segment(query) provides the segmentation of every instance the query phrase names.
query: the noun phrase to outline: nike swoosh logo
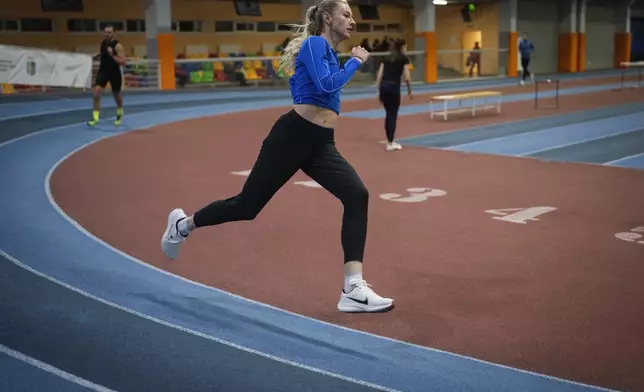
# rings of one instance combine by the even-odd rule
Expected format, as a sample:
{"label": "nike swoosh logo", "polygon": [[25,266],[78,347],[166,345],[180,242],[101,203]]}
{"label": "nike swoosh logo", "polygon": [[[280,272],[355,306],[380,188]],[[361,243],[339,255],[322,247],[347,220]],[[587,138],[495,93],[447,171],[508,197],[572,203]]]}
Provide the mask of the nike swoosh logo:
{"label": "nike swoosh logo", "polygon": [[368,298],[363,299],[365,300],[359,300],[351,297],[347,297],[350,299],[356,302],[366,305],[368,305]]}

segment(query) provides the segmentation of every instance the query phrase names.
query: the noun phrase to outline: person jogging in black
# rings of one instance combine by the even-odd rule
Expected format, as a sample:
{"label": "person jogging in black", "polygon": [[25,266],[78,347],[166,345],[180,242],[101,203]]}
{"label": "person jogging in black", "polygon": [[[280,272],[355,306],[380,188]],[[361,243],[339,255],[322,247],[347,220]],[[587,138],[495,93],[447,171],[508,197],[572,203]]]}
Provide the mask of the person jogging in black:
{"label": "person jogging in black", "polygon": [[117,105],[117,113],[115,125],[120,125],[123,115],[123,102],[121,92],[123,79],[121,66],[125,65],[126,59],[123,46],[117,40],[112,26],[106,26],[104,31],[105,35],[101,43],[99,57],[100,63],[96,78],[96,84],[93,97],[93,118],[86,123],[91,126],[97,125],[99,121],[100,103],[102,93],[109,81],[114,99]]}
{"label": "person jogging in black", "polygon": [[386,151],[393,151],[400,150],[403,148],[399,144],[395,142],[395,136],[398,114],[401,101],[401,77],[404,77],[407,87],[409,97],[413,98],[411,86],[411,77],[409,68],[410,60],[404,53],[406,44],[403,40],[397,40],[394,44],[393,48],[390,54],[386,56],[380,65],[377,77],[377,83],[379,95],[379,100],[384,107],[386,112],[385,123],[385,128],[387,140]]}

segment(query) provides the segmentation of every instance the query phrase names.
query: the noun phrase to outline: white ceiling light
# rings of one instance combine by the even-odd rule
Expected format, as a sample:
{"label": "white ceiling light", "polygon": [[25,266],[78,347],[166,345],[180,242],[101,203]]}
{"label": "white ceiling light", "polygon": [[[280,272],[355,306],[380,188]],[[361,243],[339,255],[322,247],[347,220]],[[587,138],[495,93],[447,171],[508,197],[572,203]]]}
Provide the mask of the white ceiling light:
{"label": "white ceiling light", "polygon": [[447,5],[447,0],[433,0],[433,4],[436,5]]}

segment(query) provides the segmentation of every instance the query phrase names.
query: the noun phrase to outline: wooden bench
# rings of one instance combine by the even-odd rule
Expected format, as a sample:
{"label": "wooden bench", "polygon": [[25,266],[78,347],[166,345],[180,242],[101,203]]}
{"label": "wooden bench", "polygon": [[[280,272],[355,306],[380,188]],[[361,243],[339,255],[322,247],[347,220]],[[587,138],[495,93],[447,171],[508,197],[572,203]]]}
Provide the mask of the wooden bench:
{"label": "wooden bench", "polygon": [[[430,108],[431,118],[433,119],[435,115],[443,115],[446,121],[448,113],[471,112],[474,117],[478,109],[487,111],[496,108],[499,114],[501,111],[502,93],[499,91],[481,91],[459,94],[435,96],[431,97],[430,102]],[[458,107],[448,109],[448,103],[452,102],[457,100],[458,104]],[[434,103],[443,103],[443,110],[434,110]],[[469,103],[471,100],[471,106],[467,107],[463,106],[464,101]],[[488,101],[491,98],[497,98],[492,102]]]}

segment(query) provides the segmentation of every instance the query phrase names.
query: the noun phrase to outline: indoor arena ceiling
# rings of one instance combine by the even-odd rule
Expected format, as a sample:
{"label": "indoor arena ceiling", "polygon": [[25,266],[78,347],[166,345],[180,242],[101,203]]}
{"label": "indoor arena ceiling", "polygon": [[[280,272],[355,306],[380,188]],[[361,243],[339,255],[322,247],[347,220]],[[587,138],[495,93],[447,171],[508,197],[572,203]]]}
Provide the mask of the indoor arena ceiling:
{"label": "indoor arena ceiling", "polygon": [[[413,6],[413,0],[349,0],[352,4],[359,5],[396,5],[409,7]],[[472,3],[476,4],[487,3],[492,3],[502,1],[500,0],[446,0],[448,4],[465,4]],[[265,3],[281,3],[296,4],[301,3],[301,0],[259,0],[260,4]],[[597,4],[610,5],[619,0],[587,0],[588,4]],[[234,0],[179,0],[180,2],[185,3],[205,2],[222,1],[236,1]],[[631,0],[633,8],[639,9],[644,8],[644,0]]]}
{"label": "indoor arena ceiling", "polygon": [[[389,5],[412,6],[414,0],[349,0],[351,4],[360,5]],[[465,4],[472,3],[476,4],[493,2],[497,2],[501,0],[447,0],[447,4]],[[265,3],[281,3],[296,4],[301,3],[301,0],[259,0],[260,4]],[[222,1],[236,1],[234,0],[179,0],[180,2],[185,3],[205,2]]]}

